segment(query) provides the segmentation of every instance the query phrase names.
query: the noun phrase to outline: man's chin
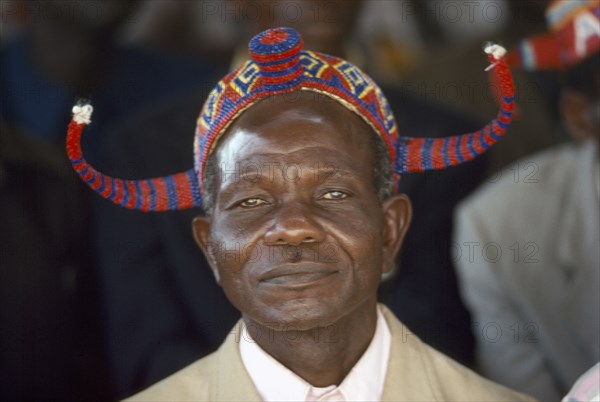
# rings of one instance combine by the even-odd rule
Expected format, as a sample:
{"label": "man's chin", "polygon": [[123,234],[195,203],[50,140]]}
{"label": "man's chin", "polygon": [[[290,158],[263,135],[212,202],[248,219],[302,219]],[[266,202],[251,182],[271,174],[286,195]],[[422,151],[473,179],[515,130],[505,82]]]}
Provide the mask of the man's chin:
{"label": "man's chin", "polygon": [[306,331],[321,328],[330,328],[335,325],[336,321],[340,316],[340,311],[329,303],[316,301],[317,300],[294,300],[287,302],[281,304],[275,308],[271,306],[267,311],[263,310],[260,319],[249,317],[251,321],[259,322],[262,325],[274,331]]}

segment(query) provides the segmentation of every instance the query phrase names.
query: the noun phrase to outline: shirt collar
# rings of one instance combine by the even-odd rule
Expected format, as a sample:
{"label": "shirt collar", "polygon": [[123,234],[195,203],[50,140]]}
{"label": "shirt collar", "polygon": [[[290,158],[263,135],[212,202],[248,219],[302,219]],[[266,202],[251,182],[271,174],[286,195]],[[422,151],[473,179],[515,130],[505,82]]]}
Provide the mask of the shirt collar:
{"label": "shirt collar", "polygon": [[[311,387],[310,384],[277,361],[256,344],[243,325],[239,347],[243,363],[261,397],[265,402],[278,401],[305,401]],[[345,397],[347,401],[373,401],[381,399],[389,358],[391,343],[391,335],[387,324],[378,307],[377,310],[377,321],[374,336],[366,351],[339,386],[339,390]],[[320,388],[314,388],[318,395],[326,389]],[[336,388],[326,387],[327,392]]]}

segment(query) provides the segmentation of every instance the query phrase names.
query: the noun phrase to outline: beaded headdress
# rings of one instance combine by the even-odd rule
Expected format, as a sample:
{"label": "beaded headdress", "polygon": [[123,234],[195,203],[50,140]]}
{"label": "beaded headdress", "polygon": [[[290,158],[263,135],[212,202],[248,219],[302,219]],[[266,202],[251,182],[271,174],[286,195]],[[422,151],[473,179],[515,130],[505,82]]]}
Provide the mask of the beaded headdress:
{"label": "beaded headdress", "polygon": [[139,180],[127,180],[106,176],[87,163],[82,154],[80,142],[83,127],[90,122],[92,105],[78,105],[73,108],[73,118],[69,126],[67,138],[67,153],[76,172],[94,190],[102,196],[123,207],[145,211],[159,211],[183,209],[202,206],[201,186],[204,169],[208,157],[227,128],[242,112],[265,97],[301,90],[314,91],[332,98],[362,118],[386,143],[396,175],[450,167],[471,160],[492,146],[504,133],[512,118],[514,106],[514,86],[510,72],[504,58],[505,49],[496,45],[488,45],[485,49],[499,84],[500,96],[500,110],[497,116],[479,131],[442,138],[421,138],[400,136],[390,107],[381,90],[370,77],[348,61],[332,56],[303,49],[303,41],[298,32],[290,28],[276,28],[259,33],[249,42],[249,54],[251,59],[223,78],[211,92],[198,117],[194,143],[194,168],[170,176]]}
{"label": "beaded headdress", "polygon": [[561,70],[569,68],[581,62],[590,56],[600,51],[600,0],[553,0],[546,9],[546,19],[549,30],[548,32],[521,41],[515,48],[510,50],[507,60],[510,66],[530,71],[541,70]]}

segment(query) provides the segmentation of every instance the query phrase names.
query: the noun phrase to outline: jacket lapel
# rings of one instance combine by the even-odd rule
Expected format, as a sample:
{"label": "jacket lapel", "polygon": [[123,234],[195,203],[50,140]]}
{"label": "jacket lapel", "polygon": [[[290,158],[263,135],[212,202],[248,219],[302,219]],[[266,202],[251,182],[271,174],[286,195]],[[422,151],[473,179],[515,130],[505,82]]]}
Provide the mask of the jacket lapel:
{"label": "jacket lapel", "polygon": [[380,308],[385,318],[391,333],[392,339],[390,354],[382,399],[382,401],[424,401],[441,400],[440,395],[435,394],[437,388],[433,386],[428,367],[423,363],[420,342],[412,332],[400,322],[386,306],[379,304],[378,308]]}
{"label": "jacket lapel", "polygon": [[241,334],[242,322],[240,319],[235,325],[218,352],[217,366],[212,374],[213,376],[211,383],[216,385],[213,391],[213,400],[234,401],[262,401],[250,378],[243,364],[239,350],[239,342]]}

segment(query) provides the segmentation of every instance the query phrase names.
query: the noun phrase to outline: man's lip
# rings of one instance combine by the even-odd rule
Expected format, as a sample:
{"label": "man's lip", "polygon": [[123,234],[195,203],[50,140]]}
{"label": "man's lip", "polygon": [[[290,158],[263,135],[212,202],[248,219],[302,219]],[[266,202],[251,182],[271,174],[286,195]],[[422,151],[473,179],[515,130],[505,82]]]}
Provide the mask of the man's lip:
{"label": "man's lip", "polygon": [[325,267],[321,265],[313,264],[290,264],[269,269],[258,277],[259,282],[264,282],[278,284],[278,283],[299,282],[310,282],[318,280],[330,275],[337,273],[338,271],[329,267]]}

